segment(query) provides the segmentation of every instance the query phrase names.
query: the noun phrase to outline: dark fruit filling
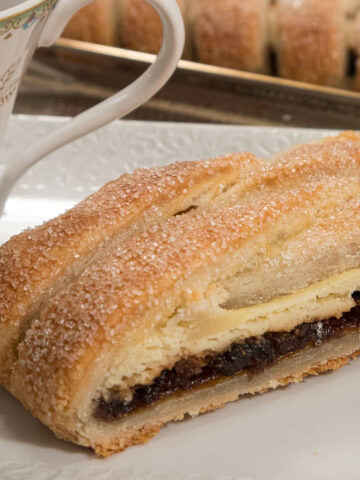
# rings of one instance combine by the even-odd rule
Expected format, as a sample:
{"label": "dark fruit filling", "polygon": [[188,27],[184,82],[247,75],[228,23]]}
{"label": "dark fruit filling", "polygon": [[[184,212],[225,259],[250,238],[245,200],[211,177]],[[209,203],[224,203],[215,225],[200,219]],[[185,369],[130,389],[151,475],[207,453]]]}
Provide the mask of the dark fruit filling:
{"label": "dark fruit filling", "polygon": [[[192,357],[180,360],[172,369],[165,369],[150,385],[139,385],[134,388],[132,400],[126,402],[121,397],[121,393],[112,388],[107,400],[102,397],[96,402],[94,416],[99,419],[106,421],[116,420],[132,412],[138,408],[149,405],[178,391],[191,389],[218,378],[229,376],[242,372],[254,375],[284,356],[308,347],[318,346],[333,338],[340,337],[350,329],[358,328],[360,324],[360,305],[343,314],[340,318],[332,318],[311,323],[303,323],[290,332],[283,332],[267,333],[262,336],[249,338],[240,343],[234,343],[224,353],[199,359]],[[353,297],[358,304],[360,301],[360,292],[354,292]]]}

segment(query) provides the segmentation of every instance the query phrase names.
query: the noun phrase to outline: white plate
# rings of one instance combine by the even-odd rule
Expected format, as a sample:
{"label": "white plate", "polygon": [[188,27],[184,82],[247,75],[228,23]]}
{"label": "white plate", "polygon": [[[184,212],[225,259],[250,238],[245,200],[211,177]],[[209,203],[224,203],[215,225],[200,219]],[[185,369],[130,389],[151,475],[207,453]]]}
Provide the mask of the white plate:
{"label": "white plate", "polygon": [[[80,480],[84,479],[113,480],[252,480],[359,479],[360,415],[359,409],[360,387],[360,362],[354,362],[337,373],[308,379],[303,383],[251,398],[244,398],[218,411],[191,420],[169,425],[147,445],[132,448],[107,460],[99,460],[87,451],[56,439],[51,432],[28,414],[20,404],[4,391],[0,389],[0,480]],[[51,156],[36,167],[18,185],[7,207],[7,215],[0,222],[0,244],[13,233],[57,214],[108,180],[137,167],[164,164],[179,160],[195,159],[242,150],[250,150],[259,155],[267,156],[292,144],[321,137],[329,132],[312,130],[194,125],[127,122],[118,122],[69,146]],[[25,147],[36,137],[56,128],[62,120],[48,118],[14,117],[11,123],[7,148],[11,150],[19,139]]]}

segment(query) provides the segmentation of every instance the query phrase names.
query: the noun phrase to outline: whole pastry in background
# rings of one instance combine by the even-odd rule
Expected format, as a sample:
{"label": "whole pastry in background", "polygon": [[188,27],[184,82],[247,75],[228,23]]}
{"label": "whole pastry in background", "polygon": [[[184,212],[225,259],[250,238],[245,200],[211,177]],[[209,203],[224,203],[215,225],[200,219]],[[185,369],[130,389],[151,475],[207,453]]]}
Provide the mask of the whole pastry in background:
{"label": "whole pastry in background", "polygon": [[119,37],[120,43],[124,48],[151,53],[157,53],[160,49],[162,41],[162,27],[160,19],[157,13],[151,5],[144,0],[119,0],[119,6],[121,10],[120,20],[121,24],[119,31]]}
{"label": "whole pastry in background", "polygon": [[360,12],[359,12],[356,17],[354,31],[354,47],[356,54],[357,59],[356,61],[356,65],[355,86],[356,90],[360,91]]}
{"label": "whole pastry in background", "polygon": [[339,368],[360,353],[360,135],[350,132],[293,148],[265,162],[248,153],[136,171],[113,181],[58,218],[17,235],[0,247],[0,382],[59,437],[93,449],[105,456],[151,439],[165,423],[216,409],[244,394],[253,394],[302,380],[305,376]]}
{"label": "whole pastry in background", "polygon": [[[352,87],[354,80],[346,77],[347,72],[355,71],[353,64],[359,53],[355,23],[356,15],[360,8],[360,0],[178,0],[183,15],[186,31],[186,42],[183,57],[209,64],[253,72],[270,73],[289,79],[329,86]],[[150,53],[158,53],[162,40],[162,29],[160,20],[154,9],[144,0],[99,0],[80,11],[72,20],[64,32],[64,36],[96,43],[108,44]],[[352,61],[348,70],[348,57]]]}
{"label": "whole pastry in background", "polygon": [[344,10],[348,16],[354,16],[359,8],[360,8],[360,0],[342,0]]}
{"label": "whole pastry in background", "polygon": [[116,13],[114,9],[115,4],[115,0],[96,0],[79,11],[70,21],[67,25],[63,33],[63,37],[71,38],[77,40],[95,43],[105,45],[114,45],[116,41],[116,22],[114,22],[114,18],[116,18]]}
{"label": "whole pastry in background", "polygon": [[346,62],[345,23],[342,0],[277,0],[276,6],[277,12],[277,22],[276,49],[278,56],[278,70],[281,77],[299,81],[331,86],[344,86],[346,67]]}
{"label": "whole pastry in background", "polygon": [[267,36],[268,0],[193,0],[189,9],[189,15],[192,28],[192,34],[195,50],[195,56],[201,62],[209,64],[255,72],[265,72],[268,66],[267,61]]}
{"label": "whole pastry in background", "polygon": [[[125,48],[150,53],[158,53],[161,47],[163,34],[161,21],[158,14],[151,5],[144,0],[117,0],[119,12],[119,43]],[[192,56],[189,35],[187,35],[185,47],[183,56],[188,58]],[[185,21],[186,15],[186,0],[177,0],[179,6]]]}

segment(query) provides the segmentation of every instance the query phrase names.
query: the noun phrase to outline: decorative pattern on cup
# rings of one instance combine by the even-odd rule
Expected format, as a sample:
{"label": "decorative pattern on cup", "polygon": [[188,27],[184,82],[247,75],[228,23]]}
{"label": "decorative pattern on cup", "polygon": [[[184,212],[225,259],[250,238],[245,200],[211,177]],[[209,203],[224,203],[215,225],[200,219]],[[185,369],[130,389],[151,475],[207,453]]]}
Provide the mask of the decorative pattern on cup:
{"label": "decorative pattern on cup", "polygon": [[0,108],[8,102],[16,91],[19,81],[20,81],[19,70],[18,68],[21,61],[21,57],[7,69],[5,73],[0,76]]}
{"label": "decorative pattern on cup", "polygon": [[6,40],[12,37],[14,30],[18,30],[21,29],[25,30],[30,28],[36,23],[45,19],[55,6],[58,0],[46,0],[31,9],[21,13],[17,14],[12,17],[4,19],[0,19],[0,40]]}

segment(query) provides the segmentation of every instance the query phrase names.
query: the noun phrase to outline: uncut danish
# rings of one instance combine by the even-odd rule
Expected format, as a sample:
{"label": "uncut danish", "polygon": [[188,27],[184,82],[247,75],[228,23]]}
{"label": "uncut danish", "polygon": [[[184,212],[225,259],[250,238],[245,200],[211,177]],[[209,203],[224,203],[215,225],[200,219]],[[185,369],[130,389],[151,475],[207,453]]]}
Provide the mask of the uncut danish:
{"label": "uncut danish", "polygon": [[58,218],[14,237],[0,248],[0,382],[59,437],[93,449],[104,457],[152,438],[166,422],[212,410],[247,393],[261,392],[303,379],[307,375],[340,368],[360,351],[360,220],[360,135],[350,132],[293,148],[265,162],[246,152],[206,161],[180,163],[164,167],[138,170],[109,184]]}
{"label": "uncut danish", "polygon": [[83,41],[96,43],[106,45],[113,45],[116,39],[116,28],[113,21],[114,14],[113,10],[114,6],[114,0],[97,0],[86,6],[70,20],[63,32],[62,36],[73,39]]}
{"label": "uncut danish", "polygon": [[279,76],[305,82],[331,86],[343,86],[345,81],[347,56],[346,55],[345,14],[343,4],[341,0],[290,0],[278,0],[276,4],[277,32],[274,36],[276,40],[276,49],[278,56]]}
{"label": "uncut danish", "polygon": [[241,1],[233,0],[194,0],[189,7],[189,20],[191,25],[195,51],[197,59],[201,62],[225,67],[262,73],[268,70],[267,59],[267,21],[269,0],[245,0]]}
{"label": "uncut danish", "polygon": [[[116,7],[120,32],[119,37],[120,45],[126,48],[144,52],[156,54],[159,52],[163,38],[162,24],[159,16],[153,7],[144,0],[117,0]],[[188,58],[192,58],[192,50],[190,42],[190,36],[187,31],[184,48],[183,57]],[[180,9],[184,20],[186,19],[187,5],[186,0],[177,0]],[[188,31],[187,26],[185,21],[185,27]]]}

